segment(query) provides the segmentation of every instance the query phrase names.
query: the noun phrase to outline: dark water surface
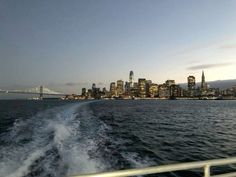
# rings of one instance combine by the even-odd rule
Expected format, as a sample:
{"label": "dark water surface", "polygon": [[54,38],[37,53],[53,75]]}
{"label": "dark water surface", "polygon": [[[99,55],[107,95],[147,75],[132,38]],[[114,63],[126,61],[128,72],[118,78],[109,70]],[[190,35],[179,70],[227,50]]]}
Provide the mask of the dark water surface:
{"label": "dark water surface", "polygon": [[[62,177],[80,173],[107,171],[122,169],[142,167],[180,162],[186,162],[219,158],[236,156],[236,101],[203,101],[197,100],[193,101],[149,100],[131,100],[97,101],[70,102],[58,101],[32,101],[12,100],[10,101],[0,101],[0,177],[29,177],[33,176],[52,177]],[[184,171],[176,173],[160,174],[151,176],[200,176],[202,173],[200,169],[195,171]],[[219,173],[220,170],[225,171],[230,171],[236,168],[232,164],[230,167],[226,167],[214,169],[214,173]]]}

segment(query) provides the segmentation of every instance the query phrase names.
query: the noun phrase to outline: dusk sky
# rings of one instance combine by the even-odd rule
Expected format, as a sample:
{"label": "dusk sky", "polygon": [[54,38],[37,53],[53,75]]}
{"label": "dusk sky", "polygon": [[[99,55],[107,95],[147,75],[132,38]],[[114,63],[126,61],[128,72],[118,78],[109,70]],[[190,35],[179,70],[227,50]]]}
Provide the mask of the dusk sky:
{"label": "dusk sky", "polygon": [[236,0],[108,0],[28,0],[0,0],[0,89],[13,89],[33,87],[40,85],[44,85],[56,91],[72,93],[78,93],[82,87],[91,87],[93,81],[99,87],[108,87],[110,82],[120,79],[127,81],[130,69],[134,71],[135,81],[139,78],[150,79],[154,82],[160,84],[169,79],[173,79],[178,83],[186,82],[188,75],[194,75],[200,82],[201,70],[205,70],[206,81],[230,79],[236,79]]}

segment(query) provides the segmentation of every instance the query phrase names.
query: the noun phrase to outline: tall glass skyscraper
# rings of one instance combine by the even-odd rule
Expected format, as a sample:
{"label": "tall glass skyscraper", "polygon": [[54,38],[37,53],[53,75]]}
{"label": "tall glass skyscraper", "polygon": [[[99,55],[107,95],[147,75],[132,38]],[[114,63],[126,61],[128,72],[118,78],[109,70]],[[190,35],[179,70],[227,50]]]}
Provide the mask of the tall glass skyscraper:
{"label": "tall glass skyscraper", "polygon": [[134,79],[134,72],[132,71],[130,71],[129,76],[130,87],[133,87]]}

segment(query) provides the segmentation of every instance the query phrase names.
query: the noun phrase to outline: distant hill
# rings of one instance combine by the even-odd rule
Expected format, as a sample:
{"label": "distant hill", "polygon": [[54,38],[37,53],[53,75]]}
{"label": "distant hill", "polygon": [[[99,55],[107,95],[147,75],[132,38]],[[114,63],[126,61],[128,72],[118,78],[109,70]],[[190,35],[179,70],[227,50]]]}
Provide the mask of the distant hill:
{"label": "distant hill", "polygon": [[[233,80],[223,80],[211,81],[207,82],[210,86],[210,88],[218,88],[222,89],[233,88],[231,87],[236,86],[236,79],[231,79]],[[178,84],[180,85],[184,88],[187,88],[187,83],[181,83],[183,84]],[[197,86],[198,86],[202,85],[201,84],[199,81],[197,84],[196,82]]]}

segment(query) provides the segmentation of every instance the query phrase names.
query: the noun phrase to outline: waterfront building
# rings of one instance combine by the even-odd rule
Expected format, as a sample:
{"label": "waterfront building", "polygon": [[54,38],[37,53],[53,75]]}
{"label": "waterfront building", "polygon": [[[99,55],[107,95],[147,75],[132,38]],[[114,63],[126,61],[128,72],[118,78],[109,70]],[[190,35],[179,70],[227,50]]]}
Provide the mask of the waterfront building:
{"label": "waterfront building", "polygon": [[170,98],[172,98],[181,97],[182,95],[182,91],[180,86],[175,84],[173,85],[171,85],[170,88]]}
{"label": "waterfront building", "polygon": [[165,84],[167,88],[167,89],[169,92],[168,98],[169,96],[170,98],[171,92],[171,86],[174,85],[175,85],[175,80],[166,80]]}
{"label": "waterfront building", "polygon": [[85,96],[86,96],[86,88],[82,88],[82,94],[80,95]]}
{"label": "waterfront building", "polygon": [[92,85],[92,90],[95,90],[96,88],[96,84],[94,82]]}
{"label": "waterfront building", "polygon": [[98,99],[100,99],[101,96],[100,89],[101,88],[97,88],[95,83],[93,83],[92,86],[92,97]]}
{"label": "waterfront building", "polygon": [[189,94],[188,90],[184,89],[182,89],[182,96],[184,97],[188,97],[189,95]]}
{"label": "waterfront building", "polygon": [[96,88],[95,91],[94,99],[95,98],[96,99],[100,99],[101,97],[101,93],[100,88]]}
{"label": "waterfront building", "polygon": [[207,96],[212,97],[216,97],[220,96],[220,92],[218,88],[209,88],[207,91]]}
{"label": "waterfront building", "polygon": [[190,90],[194,90],[195,88],[196,83],[195,82],[195,77],[194,76],[190,76],[187,78],[188,84],[188,89]]}
{"label": "waterfront building", "polygon": [[115,82],[111,82],[113,83],[110,83],[110,91],[111,97],[113,97],[117,96],[116,91],[116,86]]}
{"label": "waterfront building", "polygon": [[137,82],[135,82],[134,81],[133,86],[131,89],[131,96],[134,97],[138,97],[139,93],[139,87]]}
{"label": "waterfront building", "polygon": [[195,90],[195,95],[194,93],[195,97],[200,97],[201,95],[201,88],[199,87],[198,86]]}
{"label": "waterfront building", "polygon": [[166,83],[159,85],[158,92],[160,98],[165,98],[165,99],[170,97],[170,93],[169,88]]}
{"label": "waterfront building", "polygon": [[92,96],[95,97],[96,93],[96,84],[94,82],[92,85]]}
{"label": "waterfront building", "polygon": [[175,84],[175,80],[166,80],[166,83],[165,83],[167,87],[171,87],[170,86]]}
{"label": "waterfront building", "polygon": [[149,91],[149,95],[152,99],[153,98],[158,96],[158,84],[156,84],[152,83],[153,84],[150,84]]}
{"label": "waterfront building", "polygon": [[188,86],[188,96],[190,97],[194,97],[195,95],[195,87],[196,83],[195,78],[194,76],[190,76],[187,78]]}
{"label": "waterfront building", "polygon": [[92,90],[93,89],[88,89],[87,94],[87,98],[90,99],[91,99],[93,94],[91,93],[93,93]]}
{"label": "waterfront building", "polygon": [[129,82],[125,82],[125,94],[127,95],[131,95],[131,83]]}
{"label": "waterfront building", "polygon": [[117,80],[117,95],[120,96],[124,93],[124,82],[121,80]]}
{"label": "waterfront building", "polygon": [[105,87],[104,88],[103,86],[102,91],[99,92],[100,99],[101,98],[105,98],[109,96],[109,92],[107,91]]}
{"label": "waterfront building", "polygon": [[138,91],[139,93],[138,94],[140,98],[145,98],[146,96],[146,79],[142,78],[139,78],[138,81]]}
{"label": "waterfront building", "polygon": [[222,96],[227,99],[230,97],[233,97],[234,95],[233,89],[228,89],[221,91]]}
{"label": "waterfront building", "polygon": [[146,80],[146,97],[150,97],[150,95],[149,90],[152,83],[152,81],[150,80]]}
{"label": "waterfront building", "polygon": [[130,71],[129,75],[129,79],[130,87],[133,87],[134,81],[134,72],[132,71]]}

